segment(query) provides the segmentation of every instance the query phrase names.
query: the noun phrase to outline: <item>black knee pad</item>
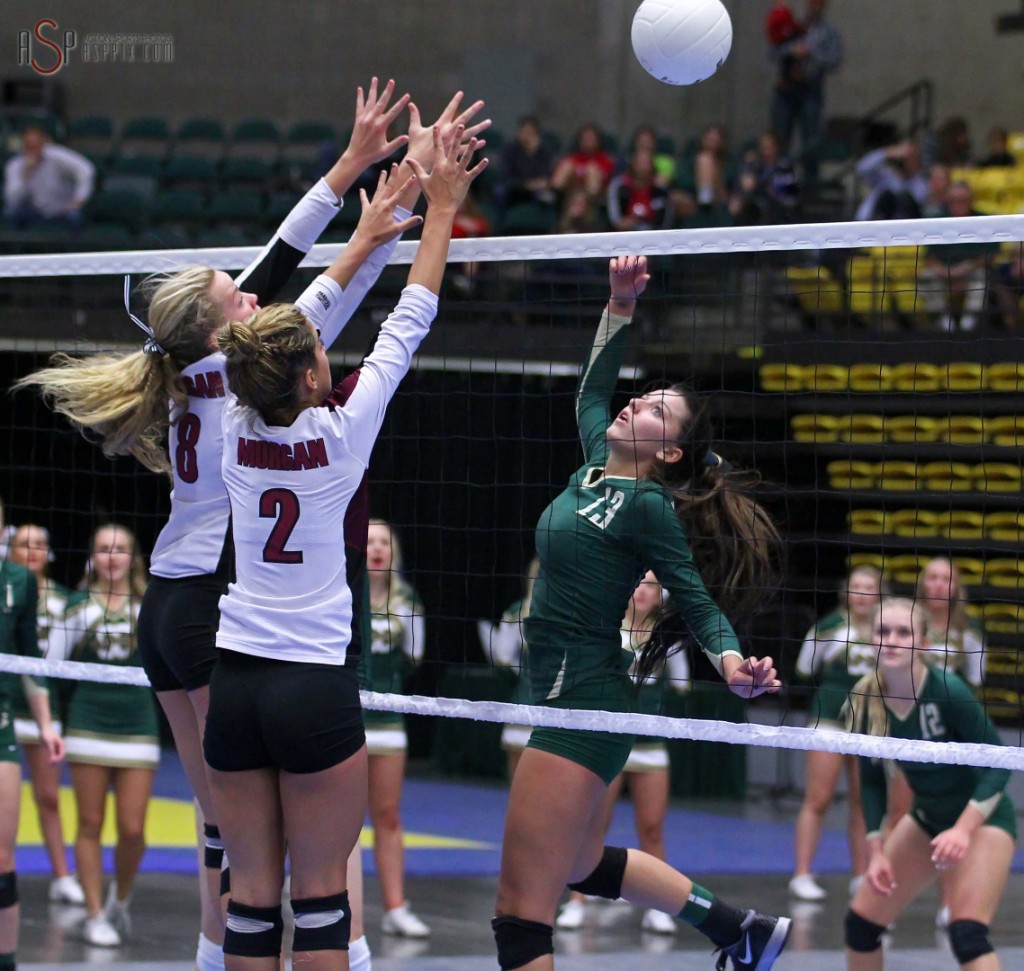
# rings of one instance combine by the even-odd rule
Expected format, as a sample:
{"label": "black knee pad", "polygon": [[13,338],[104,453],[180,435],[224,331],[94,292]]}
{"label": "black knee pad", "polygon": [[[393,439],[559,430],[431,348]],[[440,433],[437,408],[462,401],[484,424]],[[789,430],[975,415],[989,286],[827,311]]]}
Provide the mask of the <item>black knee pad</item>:
{"label": "black knee pad", "polygon": [[245,957],[280,957],[283,933],[282,909],[280,905],[266,908],[251,907],[232,900],[228,902],[226,928],[223,947],[224,954]]}
{"label": "black knee pad", "polygon": [[294,936],[292,949],[294,953],[323,950],[348,950],[351,926],[351,913],[347,891],[338,894],[317,898],[292,899],[291,904],[295,920]]}
{"label": "black knee pad", "polygon": [[845,920],[845,944],[851,950],[858,953],[870,953],[880,949],[882,942],[882,937],[886,929],[883,925],[876,924],[864,918],[851,909],[848,909]]}
{"label": "black knee pad", "polygon": [[221,870],[224,854],[224,847],[218,827],[208,824],[204,824],[204,867]]}
{"label": "black knee pad", "polygon": [[582,881],[568,885],[569,889],[586,895],[614,900],[620,898],[622,885],[628,854],[625,848],[605,846],[601,860],[591,874]]}
{"label": "black knee pad", "polygon": [[981,922],[973,920],[955,920],[948,925],[948,932],[952,950],[958,962],[963,965],[995,950],[988,939],[989,927]]}
{"label": "black knee pad", "polygon": [[553,954],[553,929],[551,925],[525,920],[512,916],[494,917],[491,923],[497,946],[500,971],[513,971],[547,954]]}
{"label": "black knee pad", "polygon": [[5,909],[15,906],[19,901],[17,882],[17,874],[13,871],[0,874],[0,909]]}

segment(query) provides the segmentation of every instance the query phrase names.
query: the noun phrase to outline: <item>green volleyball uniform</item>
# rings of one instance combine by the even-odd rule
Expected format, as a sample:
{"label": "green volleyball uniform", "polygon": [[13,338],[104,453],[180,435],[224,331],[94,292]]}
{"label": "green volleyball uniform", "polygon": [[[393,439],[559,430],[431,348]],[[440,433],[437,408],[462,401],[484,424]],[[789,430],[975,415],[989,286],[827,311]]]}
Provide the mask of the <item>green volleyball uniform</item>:
{"label": "green volleyball uniform", "polygon": [[967,683],[976,688],[982,684],[984,673],[984,640],[981,626],[969,621],[966,627],[948,628],[944,631],[927,630],[930,646],[928,653],[924,657],[927,662],[939,668],[959,674]]}
{"label": "green volleyball uniform", "polygon": [[[69,605],[83,598],[82,594],[74,594],[65,587],[52,581],[47,581],[47,589],[38,596],[37,611],[37,641],[40,654],[45,657],[48,649],[51,629],[62,623]],[[22,744],[38,744],[40,740],[38,727],[31,715],[21,682],[15,685],[12,706],[18,742]],[[51,715],[55,729],[60,733],[62,728],[61,698],[67,694],[60,691],[61,683],[47,678],[49,682]]]}
{"label": "green volleyball uniform", "polygon": [[[31,657],[41,656],[36,638],[37,584],[32,573],[20,565],[0,558],[0,652]],[[0,760],[17,762],[19,758],[11,707],[11,702],[15,691],[20,689],[21,675],[0,673]]]}
{"label": "green volleyball uniform", "polygon": [[[408,584],[399,581],[389,595],[386,607],[382,609],[371,605],[370,617],[371,637],[369,650],[362,652],[360,659],[360,687],[377,693],[402,694],[404,682],[411,671],[422,659],[425,646],[424,609],[416,594]],[[384,754],[403,751],[408,747],[403,713],[365,709],[363,714],[369,754]]]}
{"label": "green volleyball uniform", "polygon": [[[155,700],[149,687],[80,680],[75,686],[70,698],[65,736],[68,761],[118,767],[156,768],[159,761],[159,731]],[[108,611],[96,597],[91,597],[70,608],[63,623],[52,631],[49,655],[96,664],[141,667],[136,638],[139,602],[131,598],[117,611]]]}
{"label": "green volleyball uniform", "polygon": [[875,669],[878,646],[871,643],[868,635],[856,629],[844,613],[837,611],[828,615],[812,628],[806,636],[798,658],[796,670],[803,679],[817,681],[817,687],[808,712],[808,727],[832,731],[846,730],[841,712],[852,688],[861,677]]}
{"label": "green volleyball uniform", "polygon": [[[524,630],[530,649],[531,701],[556,707],[617,711],[635,711],[635,693],[621,647],[619,629],[630,596],[648,568],[654,570],[698,642],[720,672],[723,653],[742,655],[734,630],[704,586],[668,490],[653,481],[604,475],[608,451],[605,433],[610,423],[610,402],[625,348],[628,317],[604,314],[588,361],[582,373],[577,396],[577,420],[586,462],[540,517],[536,533],[536,548],[541,564]],[[553,751],[593,769],[609,783],[620,771],[631,748],[632,737],[601,733],[540,730],[534,732],[529,745]]]}
{"label": "green volleyball uniform", "polygon": [[[933,836],[953,826],[969,802],[981,811],[989,825],[997,826],[1016,837],[1015,810],[1004,790],[1010,777],[1010,770],[969,766],[896,761],[912,788],[914,798],[911,813],[917,822]],[[919,739],[931,741],[1002,744],[998,732],[967,684],[957,675],[930,668],[915,705],[902,720],[888,709],[888,736],[895,739]],[[886,809],[886,775],[882,760],[861,757],[860,761],[862,798],[868,831],[873,836],[880,832]],[[867,713],[862,709],[854,721],[854,730],[863,730]]]}

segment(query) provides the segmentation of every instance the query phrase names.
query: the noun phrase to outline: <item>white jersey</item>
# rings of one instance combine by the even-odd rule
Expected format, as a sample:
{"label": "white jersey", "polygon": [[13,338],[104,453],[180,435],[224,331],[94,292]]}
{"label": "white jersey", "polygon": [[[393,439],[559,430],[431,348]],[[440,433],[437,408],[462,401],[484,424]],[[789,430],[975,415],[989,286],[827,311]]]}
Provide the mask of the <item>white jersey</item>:
{"label": "white jersey", "polygon": [[[229,392],[222,353],[213,353],[181,371],[189,396],[188,410],[181,414],[173,413],[167,441],[173,478],[170,518],[157,539],[151,558],[150,572],[159,577],[172,578],[216,573],[226,538],[230,510],[221,475],[221,416]],[[258,292],[276,291],[308,250],[337,211],[339,201],[321,179],[288,216],[273,239],[238,280],[239,285],[255,285]],[[320,328],[325,347],[332,345],[386,265],[398,238],[374,250],[344,290],[329,278],[320,275],[295,304]],[[409,215],[398,209],[395,219]]]}
{"label": "white jersey", "polygon": [[343,525],[347,508],[363,477],[388,404],[437,312],[437,296],[420,285],[406,286],[394,312],[385,320],[373,349],[361,367],[356,385],[344,406],[325,405],[302,410],[290,427],[268,426],[259,415],[230,396],[223,412],[223,477],[231,503],[237,578],[221,601],[217,647],[269,658],[340,665],[346,664],[351,637],[352,597],[347,583]]}

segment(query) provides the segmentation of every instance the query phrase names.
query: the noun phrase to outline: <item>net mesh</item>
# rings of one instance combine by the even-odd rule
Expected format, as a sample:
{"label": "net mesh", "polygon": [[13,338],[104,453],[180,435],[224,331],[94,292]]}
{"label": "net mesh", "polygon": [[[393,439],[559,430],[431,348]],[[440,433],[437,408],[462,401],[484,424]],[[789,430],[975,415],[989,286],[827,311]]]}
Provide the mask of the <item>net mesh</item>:
{"label": "net mesh", "polygon": [[[1024,216],[455,240],[438,321],[392,405],[371,465],[372,511],[393,524],[403,544],[408,576],[425,608],[426,656],[406,680],[407,696],[364,694],[367,705],[419,715],[413,748],[453,743],[448,718],[600,728],[654,735],[1016,767],[1024,711],[1018,649],[1022,623],[1020,418],[1015,415],[1024,367],[1017,338],[1004,327],[1016,312]],[[787,688],[778,696],[745,703],[729,693],[697,649],[690,647],[688,681],[668,686],[657,718],[515,706],[517,662],[501,664],[494,645],[501,615],[521,599],[537,518],[581,463],[573,406],[577,375],[607,293],[607,258],[627,251],[648,255],[653,279],[639,305],[620,385],[620,398],[657,380],[684,380],[710,400],[721,454],[763,476],[759,496],[781,527],[785,553],[779,585],[751,615],[733,618],[749,653],[774,656]],[[923,566],[936,557],[950,558],[960,572],[970,624],[981,638],[978,695],[1013,744],[1003,747],[904,742],[819,731],[814,684],[797,676],[797,661],[807,630],[836,606],[838,585],[854,565],[877,566],[896,591],[912,594]],[[24,391],[2,399],[6,444],[0,457],[0,486],[8,524],[40,523],[52,532],[55,579],[74,587],[82,576],[91,530],[108,519],[128,524],[148,551],[168,513],[167,482],[127,459],[111,460]],[[4,386],[45,363],[52,350],[136,349],[138,336],[121,306],[121,278],[198,262],[231,271],[247,265],[256,248],[56,254],[0,258],[0,346]],[[416,243],[406,242],[331,353],[336,367],[358,363],[400,291]],[[934,256],[967,245],[983,247],[985,273],[962,282],[934,265]],[[5,671],[32,668],[79,677],[110,678],[113,670],[2,658]],[[283,296],[291,299],[338,250],[337,244],[316,247]]]}

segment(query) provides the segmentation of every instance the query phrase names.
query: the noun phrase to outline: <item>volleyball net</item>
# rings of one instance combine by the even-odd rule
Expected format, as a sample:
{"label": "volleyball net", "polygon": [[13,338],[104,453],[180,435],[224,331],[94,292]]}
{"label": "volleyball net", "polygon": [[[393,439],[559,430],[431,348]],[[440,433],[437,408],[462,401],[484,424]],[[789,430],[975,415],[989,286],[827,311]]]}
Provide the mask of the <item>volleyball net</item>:
{"label": "volleyball net", "polygon": [[[914,760],[1021,768],[1024,677],[1017,646],[1024,631],[1020,446],[1024,437],[1018,402],[1024,376],[1024,346],[1013,330],[1023,285],[1024,215],[959,219],[693,229],[659,232],[489,238],[453,241],[438,319],[390,409],[370,467],[372,513],[392,523],[404,552],[403,570],[423,605],[427,648],[403,695],[363,693],[366,707],[439,718],[564,727]],[[538,517],[581,463],[573,404],[576,380],[607,294],[607,259],[626,252],[648,255],[652,280],[638,305],[619,389],[621,399],[658,381],[683,380],[708,399],[717,431],[716,448],[735,466],[760,472],[759,496],[780,526],[784,553],[777,590],[764,591],[760,609],[733,619],[748,654],[774,656],[786,686],[781,694],[744,703],[729,693],[692,644],[684,683],[666,684],[662,715],[565,710],[514,704],[518,662],[499,657],[493,639],[504,611],[521,599]],[[897,592],[913,595],[923,567],[937,556],[953,562],[977,639],[957,649],[979,653],[977,695],[1017,745],[993,746],[892,740],[817,730],[812,681],[798,675],[798,656],[810,626],[835,608],[840,583],[856,565],[875,566]],[[0,461],[0,492],[10,527],[35,522],[51,532],[54,578],[73,588],[82,576],[91,529],[107,521],[125,523],[147,551],[168,515],[168,485],[127,458],[111,461],[30,394],[4,395],[0,415],[8,432]],[[0,256],[0,358],[5,386],[43,364],[54,350],[136,349],[139,335],[122,307],[122,280],[195,262],[235,272],[259,252],[253,248]],[[357,365],[397,297],[417,244],[406,241],[331,353],[335,368]],[[4,657],[0,671],[145,684],[139,669]],[[340,243],[316,246],[281,298],[290,300],[338,252]]]}

